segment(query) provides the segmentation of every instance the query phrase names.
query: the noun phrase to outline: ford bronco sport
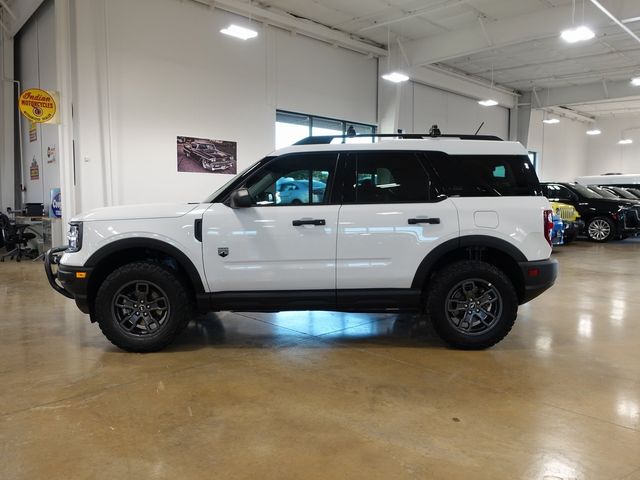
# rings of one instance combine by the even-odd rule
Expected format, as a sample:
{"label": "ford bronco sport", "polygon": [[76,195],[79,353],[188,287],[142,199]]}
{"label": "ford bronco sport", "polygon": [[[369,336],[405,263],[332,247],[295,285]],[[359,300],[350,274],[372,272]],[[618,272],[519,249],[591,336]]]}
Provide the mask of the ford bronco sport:
{"label": "ford bronco sport", "polygon": [[[503,339],[514,325],[518,308],[554,284],[558,264],[551,258],[552,211],[522,145],[487,136],[413,135],[376,135],[373,143],[350,143],[347,137],[311,137],[271,154],[244,171],[200,204],[124,206],[101,208],[76,217],[70,222],[67,246],[49,250],[44,264],[51,287],[75,301],[113,344],[127,351],[146,352],[165,348],[197,312],[229,310],[244,311],[323,310],[363,312],[413,312],[426,315],[445,342],[462,349],[486,349]],[[300,203],[283,203],[277,188],[282,179],[293,179],[310,189]]]}

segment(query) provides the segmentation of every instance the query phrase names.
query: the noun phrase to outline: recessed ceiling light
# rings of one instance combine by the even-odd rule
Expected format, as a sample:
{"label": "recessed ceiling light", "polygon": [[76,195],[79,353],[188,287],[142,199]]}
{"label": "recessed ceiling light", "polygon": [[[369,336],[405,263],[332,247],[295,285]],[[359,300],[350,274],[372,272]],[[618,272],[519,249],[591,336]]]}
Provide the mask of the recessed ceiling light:
{"label": "recessed ceiling light", "polygon": [[631,79],[631,84],[634,86],[640,86],[640,75],[639,77],[635,77]]}
{"label": "recessed ceiling light", "polygon": [[230,24],[227,28],[220,30],[221,33],[237,38],[244,40],[247,40],[258,36],[258,32],[250,29],[233,24]]}
{"label": "recessed ceiling light", "polygon": [[595,34],[590,28],[583,25],[584,26],[580,26],[562,31],[561,36],[562,39],[569,43],[574,43],[589,40],[595,37]]}
{"label": "recessed ceiling light", "polygon": [[492,99],[488,99],[486,100],[482,100],[478,101],[479,104],[487,107],[494,106],[498,105],[498,102]]}
{"label": "recessed ceiling light", "polygon": [[596,136],[594,135],[599,135],[602,133],[601,130],[597,129],[589,129],[591,130],[587,130],[586,133],[587,135]]}
{"label": "recessed ceiling light", "polygon": [[396,83],[404,82],[409,80],[408,76],[402,73],[398,72],[392,72],[384,75],[382,75],[382,78],[388,81],[390,81]]}
{"label": "recessed ceiling light", "polygon": [[628,145],[633,143],[633,140],[631,139],[621,139],[618,143],[618,144],[623,145]]}
{"label": "recessed ceiling light", "polygon": [[543,123],[548,124],[556,124],[560,123],[560,120],[556,118],[551,118],[549,119],[545,119],[544,118]]}

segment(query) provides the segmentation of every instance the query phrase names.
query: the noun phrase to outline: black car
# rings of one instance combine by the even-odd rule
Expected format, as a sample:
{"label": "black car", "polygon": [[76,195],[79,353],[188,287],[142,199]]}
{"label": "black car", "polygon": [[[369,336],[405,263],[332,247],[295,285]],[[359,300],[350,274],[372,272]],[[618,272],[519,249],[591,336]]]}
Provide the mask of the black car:
{"label": "black car", "polygon": [[614,187],[608,187],[592,185],[589,185],[588,188],[605,198],[617,200],[623,200],[628,201],[636,205],[640,205],[640,200],[626,193],[623,195],[613,190]]}
{"label": "black car", "polygon": [[625,190],[637,197],[639,200],[640,198],[640,188],[630,187],[625,187]]}
{"label": "black car", "polygon": [[627,188],[607,185],[603,185],[598,188],[603,189],[617,196],[618,197],[630,200],[636,200],[636,201],[640,200],[640,190],[632,188]]}
{"label": "black car", "polygon": [[586,225],[586,234],[589,239],[598,242],[605,242],[615,239],[621,239],[631,235],[634,235],[640,231],[640,207],[634,202],[619,198],[606,198],[585,186],[573,183],[542,183],[543,194],[550,200],[569,204],[575,207]]}

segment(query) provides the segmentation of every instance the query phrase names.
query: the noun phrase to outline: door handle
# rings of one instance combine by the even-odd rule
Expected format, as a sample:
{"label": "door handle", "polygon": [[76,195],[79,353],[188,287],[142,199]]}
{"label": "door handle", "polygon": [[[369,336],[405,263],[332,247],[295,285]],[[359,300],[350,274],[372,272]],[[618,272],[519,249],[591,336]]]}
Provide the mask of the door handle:
{"label": "door handle", "polygon": [[292,223],[293,226],[314,225],[317,226],[322,226],[326,224],[326,223],[325,219],[300,219],[298,220],[293,220]]}
{"label": "door handle", "polygon": [[422,223],[431,224],[440,224],[440,218],[412,218],[408,219],[408,224],[413,225]]}

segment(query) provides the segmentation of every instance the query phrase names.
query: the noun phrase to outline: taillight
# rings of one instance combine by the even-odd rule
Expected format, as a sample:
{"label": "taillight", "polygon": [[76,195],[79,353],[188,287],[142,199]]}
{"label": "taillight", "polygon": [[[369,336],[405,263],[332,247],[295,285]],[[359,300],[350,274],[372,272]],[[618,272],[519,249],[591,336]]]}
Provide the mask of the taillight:
{"label": "taillight", "polygon": [[544,210],[543,215],[543,221],[544,235],[546,239],[550,246],[552,246],[552,242],[553,220],[553,214],[552,210]]}

